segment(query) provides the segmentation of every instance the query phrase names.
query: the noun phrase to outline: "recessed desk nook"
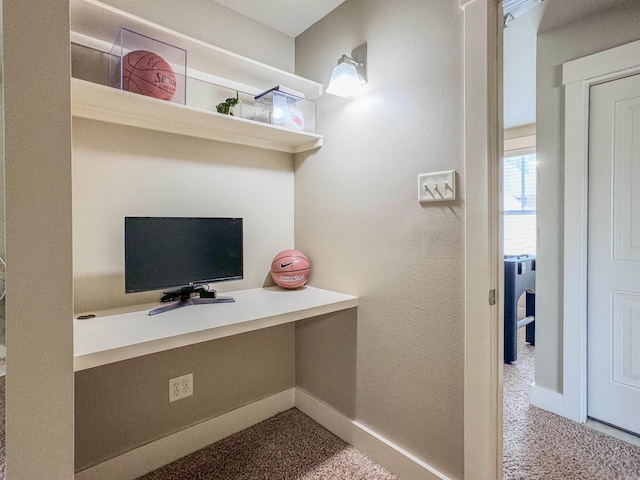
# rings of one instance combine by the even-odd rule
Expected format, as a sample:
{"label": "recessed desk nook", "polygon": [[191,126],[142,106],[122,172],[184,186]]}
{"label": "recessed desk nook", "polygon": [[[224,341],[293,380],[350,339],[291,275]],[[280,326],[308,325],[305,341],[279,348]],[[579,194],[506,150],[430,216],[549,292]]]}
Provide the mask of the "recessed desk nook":
{"label": "recessed desk nook", "polygon": [[134,308],[94,312],[95,318],[82,320],[74,319],[74,370],[78,371],[145,355],[265,328],[352,308],[357,306],[357,297],[306,286],[295,290],[285,290],[278,287],[260,288],[227,292],[222,295],[235,298],[235,303],[196,305],[150,316],[148,310],[156,307],[160,304],[145,305]]}
{"label": "recessed desk nook", "polygon": [[[230,412],[241,421],[232,428],[244,428],[292,405],[296,382],[296,330],[292,322],[308,319],[317,327],[326,315],[344,311],[347,321],[355,321],[356,297],[307,286],[292,290],[275,287],[261,288],[276,253],[295,245],[294,210],[294,153],[313,152],[322,146],[323,135],[259,120],[251,109],[258,95],[276,87],[299,91],[310,101],[322,95],[324,85],[177,32],[96,0],[70,0],[70,15],[76,79],[72,78],[74,235],[74,338],[76,470],[107,469],[135,453],[159,444],[158,465],[145,464],[151,472],[186,444],[181,433],[175,449],[165,447],[177,431],[190,436],[193,450],[204,447],[196,437],[210,442],[224,431],[220,426]],[[109,86],[113,42],[122,28],[187,51],[185,103],[177,103]],[[183,286],[211,285],[234,280],[243,283],[219,294],[235,302],[191,305],[150,316],[147,312],[198,293],[198,300],[212,300],[209,290],[193,292]],[[184,401],[170,402],[168,388],[171,380],[192,373],[197,391]],[[243,107],[233,116],[217,110],[222,101],[244,95]],[[275,55],[259,44],[257,57],[274,58],[285,66],[294,64],[285,50]],[[119,467],[100,478],[124,478]],[[198,432],[201,424],[216,426],[204,437]],[[230,223],[242,219],[241,235]],[[159,302],[163,291],[170,294],[166,302]],[[157,302],[120,308],[127,303]],[[94,318],[78,319],[81,314],[94,314]],[[132,301],[128,294],[147,296]],[[137,229],[149,225],[157,230]]]}

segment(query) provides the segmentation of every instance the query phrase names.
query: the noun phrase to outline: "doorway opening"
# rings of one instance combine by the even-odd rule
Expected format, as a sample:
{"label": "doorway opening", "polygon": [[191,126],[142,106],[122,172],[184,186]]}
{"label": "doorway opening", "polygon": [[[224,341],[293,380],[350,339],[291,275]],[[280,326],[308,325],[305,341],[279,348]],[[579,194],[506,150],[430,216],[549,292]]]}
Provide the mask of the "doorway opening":
{"label": "doorway opening", "polygon": [[[526,422],[522,428],[509,415],[509,391],[513,380],[523,376],[517,370],[513,376],[504,369],[504,478],[522,478],[523,472],[544,477],[585,478],[623,478],[640,469],[640,452],[634,444],[621,442],[610,433],[602,435],[582,423],[587,419],[587,401],[579,398],[586,389],[586,358],[582,365],[575,359],[586,351],[587,329],[586,236],[586,216],[587,162],[581,155],[592,149],[584,138],[588,122],[583,115],[587,108],[581,103],[576,109],[580,116],[572,130],[565,130],[565,122],[570,116],[568,105],[588,99],[584,80],[598,76],[592,71],[577,79],[576,73],[587,64],[580,58],[638,39],[639,35],[632,31],[629,19],[640,11],[637,3],[611,0],[590,9],[583,5],[561,10],[559,1],[547,0],[543,3],[530,1],[537,4],[526,13],[509,20],[504,33],[505,163],[509,157],[507,142],[518,136],[509,134],[522,126],[508,110],[515,107],[522,114],[522,99],[528,97],[534,106],[532,122],[538,126],[536,134],[538,181],[536,222],[539,233],[536,254],[538,273],[536,295],[538,332],[543,332],[536,340],[538,371],[527,378],[521,397],[529,396],[521,412]],[[515,66],[517,74],[526,71],[521,61],[527,54],[524,44],[515,39],[532,22],[535,27],[532,40],[534,46],[532,76],[537,85],[514,102],[507,97],[512,87],[507,76]],[[503,180],[505,214],[503,218],[505,255],[509,247],[510,204],[517,205],[508,195],[507,178]],[[616,37],[595,38],[592,33],[609,24],[616,25]],[[518,359],[512,365],[520,366],[531,348],[522,339],[518,346]],[[544,464],[545,456],[563,470],[550,472]],[[559,66],[577,58],[568,77]],[[512,46],[517,58],[512,62],[507,56]],[[585,445],[591,445],[591,452],[598,451],[596,456],[585,453]],[[510,165],[503,163],[505,174]],[[570,438],[577,440],[571,444],[565,441]],[[586,281],[578,281],[581,274]],[[545,429],[549,436],[541,435]],[[518,88],[525,84],[516,82]],[[531,463],[537,457],[538,464]]]}

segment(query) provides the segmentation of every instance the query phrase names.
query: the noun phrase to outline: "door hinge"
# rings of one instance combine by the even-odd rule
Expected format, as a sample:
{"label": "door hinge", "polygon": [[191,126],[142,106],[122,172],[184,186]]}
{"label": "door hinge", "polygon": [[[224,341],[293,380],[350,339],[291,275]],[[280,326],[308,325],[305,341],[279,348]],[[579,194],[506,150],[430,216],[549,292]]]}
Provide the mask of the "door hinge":
{"label": "door hinge", "polygon": [[496,304],[496,291],[495,289],[491,289],[489,293],[489,305],[493,306],[494,305]]}

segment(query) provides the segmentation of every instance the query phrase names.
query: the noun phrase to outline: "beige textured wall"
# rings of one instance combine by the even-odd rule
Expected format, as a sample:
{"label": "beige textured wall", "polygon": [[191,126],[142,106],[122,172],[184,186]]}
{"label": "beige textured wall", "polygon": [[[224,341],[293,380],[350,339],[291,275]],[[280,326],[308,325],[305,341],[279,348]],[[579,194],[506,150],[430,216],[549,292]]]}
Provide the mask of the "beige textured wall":
{"label": "beige textured wall", "polygon": [[[76,403],[75,459],[76,470],[81,470],[106,460],[131,449],[198,423],[294,386],[294,345],[293,324],[281,326],[177,349],[83,371],[76,373]],[[168,403],[168,379],[190,372],[194,374],[194,395],[176,402]]]}
{"label": "beige textured wall", "polygon": [[538,36],[537,59],[537,153],[538,182],[537,219],[538,224],[537,271],[537,296],[536,315],[545,319],[536,326],[536,385],[562,392],[563,284],[564,160],[564,99],[560,72],[562,63],[640,39],[638,24],[640,5],[636,0],[632,0],[615,8],[559,29],[543,33]]}
{"label": "beige textured wall", "polygon": [[[309,254],[313,265],[312,285],[360,296],[358,310],[323,317],[321,321],[299,325],[296,331],[296,381],[299,386],[455,479],[463,477],[464,257],[463,86],[463,14],[456,2],[413,0],[349,0],[296,39],[296,73],[326,83],[338,57],[367,41],[369,82],[361,96],[347,100],[325,94],[318,103],[318,130],[325,135],[325,146],[314,156],[296,156],[295,195],[296,247]],[[456,168],[458,175],[458,199],[453,203],[420,205],[417,201],[417,174]]]}
{"label": "beige textured wall", "polygon": [[4,103],[6,204],[7,316],[6,435],[6,477],[12,479],[70,479],[73,474],[73,363],[71,213],[71,145],[69,72],[70,68],[68,2],[61,0],[43,2],[36,0],[3,0],[3,19]]}
{"label": "beige textured wall", "polygon": [[73,189],[75,311],[83,312],[159,301],[160,292],[124,294],[124,216],[238,216],[244,218],[244,280],[217,284],[213,288],[225,291],[263,286],[274,254],[293,245],[293,181],[292,156],[288,154],[119,126],[87,120],[74,119]]}
{"label": "beige textured wall", "polygon": [[[294,245],[294,186],[293,155],[113,125],[89,120],[75,119],[73,123],[73,271],[76,313],[158,301],[160,292],[151,292],[126,295],[124,289],[123,218],[128,215],[171,216],[240,216],[244,218],[245,280],[214,285],[220,291],[260,287],[265,283],[274,253]],[[291,387],[295,384],[294,369],[294,326],[284,326],[140,358],[77,373],[75,395],[76,470],[82,469],[196,423]],[[145,9],[141,2],[113,2],[130,5],[135,12],[190,34],[203,37],[208,30],[217,35],[227,31],[226,48],[248,44],[247,30],[251,31],[251,43],[259,46],[255,52],[268,52],[275,65],[293,66],[293,39],[256,28],[255,22],[230,16],[212,15],[214,2],[172,2],[154,3],[154,9]],[[194,372],[194,397],[168,405],[168,378]],[[89,77],[93,67],[85,62],[100,61],[100,56],[76,56],[80,50],[74,49],[74,69]]]}

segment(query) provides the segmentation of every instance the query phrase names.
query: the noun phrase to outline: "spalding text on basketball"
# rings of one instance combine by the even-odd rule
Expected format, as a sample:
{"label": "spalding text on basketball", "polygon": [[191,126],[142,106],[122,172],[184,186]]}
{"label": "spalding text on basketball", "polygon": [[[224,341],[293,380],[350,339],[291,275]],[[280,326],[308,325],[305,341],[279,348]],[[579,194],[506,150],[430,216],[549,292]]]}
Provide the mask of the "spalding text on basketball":
{"label": "spalding text on basketball", "polygon": [[178,85],[176,84],[176,80],[174,77],[170,77],[161,73],[158,72],[156,75],[157,80],[155,80],[159,83],[162,83],[176,87],[174,86]]}

